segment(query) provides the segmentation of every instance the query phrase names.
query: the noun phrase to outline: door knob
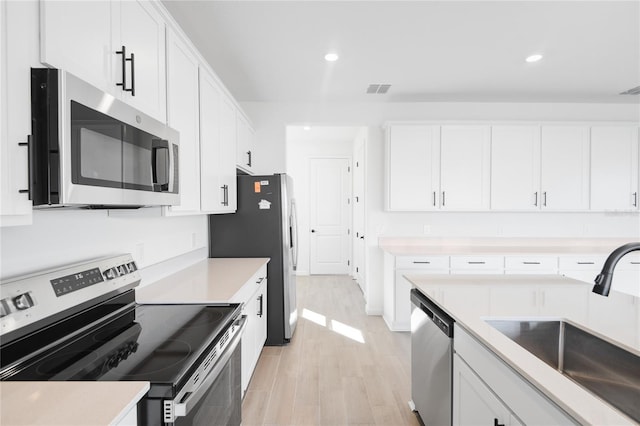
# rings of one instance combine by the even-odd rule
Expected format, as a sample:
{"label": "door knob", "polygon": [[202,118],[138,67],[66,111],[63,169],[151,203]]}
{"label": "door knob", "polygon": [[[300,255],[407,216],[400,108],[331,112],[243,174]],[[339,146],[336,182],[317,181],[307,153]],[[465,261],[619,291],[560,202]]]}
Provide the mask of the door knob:
{"label": "door knob", "polygon": [[311,229],[311,232],[314,233],[316,232],[315,229]]}

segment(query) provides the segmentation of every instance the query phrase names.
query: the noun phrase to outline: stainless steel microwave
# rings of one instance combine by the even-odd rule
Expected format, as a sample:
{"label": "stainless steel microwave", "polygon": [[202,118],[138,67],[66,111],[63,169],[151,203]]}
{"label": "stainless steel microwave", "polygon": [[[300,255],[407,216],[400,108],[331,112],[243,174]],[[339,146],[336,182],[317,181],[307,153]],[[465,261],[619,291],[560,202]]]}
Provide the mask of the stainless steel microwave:
{"label": "stainless steel microwave", "polygon": [[31,75],[32,134],[28,143],[29,155],[29,195],[35,207],[72,206],[86,206],[96,208],[128,208],[144,206],[175,205],[180,204],[179,185],[179,133],[168,126],[138,111],[110,95],[62,70],[43,68],[32,68]]}

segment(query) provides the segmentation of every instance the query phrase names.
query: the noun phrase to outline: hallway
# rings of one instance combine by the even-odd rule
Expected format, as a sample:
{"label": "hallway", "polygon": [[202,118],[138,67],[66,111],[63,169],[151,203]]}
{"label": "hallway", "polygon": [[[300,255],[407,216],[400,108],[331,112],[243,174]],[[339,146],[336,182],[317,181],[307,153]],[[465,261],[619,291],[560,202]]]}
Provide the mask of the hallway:
{"label": "hallway", "polygon": [[291,343],[284,347],[265,347],[260,358],[243,403],[243,425],[417,425],[418,421],[408,406],[410,395],[410,337],[408,333],[391,333],[380,316],[365,315],[363,298],[357,283],[347,276],[297,276],[299,322]]}

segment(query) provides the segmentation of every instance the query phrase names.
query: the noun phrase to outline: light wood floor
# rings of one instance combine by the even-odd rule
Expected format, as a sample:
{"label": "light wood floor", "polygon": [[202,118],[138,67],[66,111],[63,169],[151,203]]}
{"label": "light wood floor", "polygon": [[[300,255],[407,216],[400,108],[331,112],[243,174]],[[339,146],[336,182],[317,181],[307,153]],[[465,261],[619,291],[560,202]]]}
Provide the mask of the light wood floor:
{"label": "light wood floor", "polygon": [[262,353],[243,402],[243,425],[419,425],[418,421],[408,406],[410,395],[410,335],[406,333],[391,333],[380,316],[365,315],[363,296],[357,284],[350,277],[338,276],[297,277],[299,322],[290,345],[282,347],[265,347]]}

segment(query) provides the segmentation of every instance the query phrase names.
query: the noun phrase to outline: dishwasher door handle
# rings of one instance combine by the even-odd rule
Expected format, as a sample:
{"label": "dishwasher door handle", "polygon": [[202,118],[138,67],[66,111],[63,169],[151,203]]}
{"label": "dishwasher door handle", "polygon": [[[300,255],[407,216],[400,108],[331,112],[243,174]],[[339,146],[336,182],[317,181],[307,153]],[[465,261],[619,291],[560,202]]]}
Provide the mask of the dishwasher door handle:
{"label": "dishwasher door handle", "polygon": [[421,293],[416,289],[412,289],[410,295],[411,302],[416,308],[421,310],[441,331],[449,337],[453,337],[453,326],[454,320],[429,300]]}

